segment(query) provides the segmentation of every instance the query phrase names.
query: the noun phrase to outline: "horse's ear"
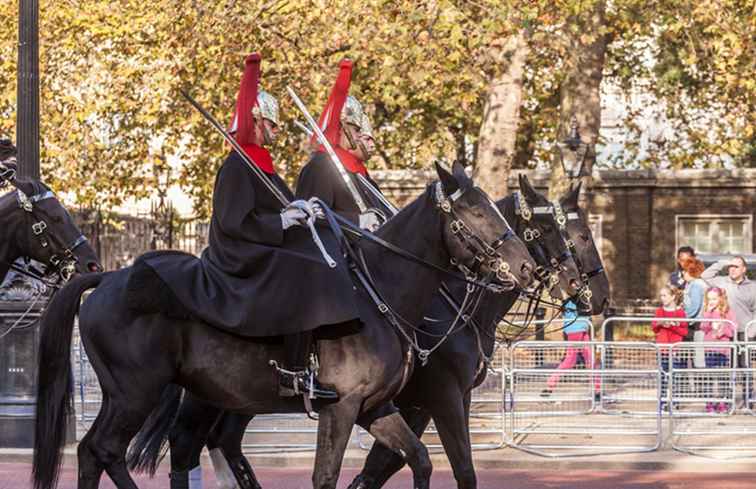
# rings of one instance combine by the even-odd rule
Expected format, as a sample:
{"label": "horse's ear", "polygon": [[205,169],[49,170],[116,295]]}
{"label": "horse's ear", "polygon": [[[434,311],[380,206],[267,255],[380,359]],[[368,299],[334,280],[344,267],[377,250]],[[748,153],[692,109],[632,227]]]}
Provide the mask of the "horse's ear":
{"label": "horse's ear", "polygon": [[443,188],[445,196],[451,195],[458,190],[460,187],[454,175],[446,170],[438,161],[434,162],[434,163],[438,176]]}
{"label": "horse's ear", "polygon": [[455,161],[452,166],[452,172],[454,177],[462,189],[466,190],[473,187],[473,183],[472,179],[468,176],[464,166],[459,161]]}
{"label": "horse's ear", "polygon": [[540,200],[540,194],[534,189],[530,183],[528,178],[524,174],[520,173],[518,177],[519,177],[519,186],[520,190],[529,204],[533,205],[537,204]]}
{"label": "horse's ear", "polygon": [[571,207],[578,207],[578,201],[582,185],[582,181],[578,180],[576,184],[574,183],[570,185],[570,190],[559,200],[563,205]]}

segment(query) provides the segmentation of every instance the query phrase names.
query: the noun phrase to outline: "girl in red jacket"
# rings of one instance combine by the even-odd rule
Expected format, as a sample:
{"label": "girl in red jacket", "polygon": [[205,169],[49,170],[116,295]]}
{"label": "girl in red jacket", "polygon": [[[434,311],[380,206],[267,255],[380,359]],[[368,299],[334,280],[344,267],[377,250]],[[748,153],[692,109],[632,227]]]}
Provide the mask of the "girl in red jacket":
{"label": "girl in red jacket", "polygon": [[[686,315],[680,304],[680,296],[673,287],[666,285],[660,289],[661,306],[655,312],[655,319],[666,319],[661,321],[653,320],[651,325],[656,337],[656,343],[667,345],[683,341],[688,332],[688,323],[684,321]],[[667,376],[668,378],[670,352],[669,347],[663,347],[661,351],[661,365],[664,372],[662,376],[662,393],[663,399],[669,399]],[[687,362],[682,355],[678,354],[673,359],[673,368],[686,368]],[[670,320],[666,318],[673,318],[682,320]],[[666,403],[662,401],[662,410]]]}

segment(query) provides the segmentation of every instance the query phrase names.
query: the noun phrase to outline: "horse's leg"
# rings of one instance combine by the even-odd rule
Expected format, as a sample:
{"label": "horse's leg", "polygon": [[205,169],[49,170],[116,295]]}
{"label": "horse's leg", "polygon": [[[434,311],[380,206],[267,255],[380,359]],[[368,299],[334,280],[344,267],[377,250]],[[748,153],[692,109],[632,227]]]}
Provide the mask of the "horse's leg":
{"label": "horse's leg", "polygon": [[225,412],[216,423],[208,437],[207,444],[216,475],[218,489],[262,489],[248,461],[241,451],[241,444],[247,426],[253,417]]}
{"label": "horse's leg", "polygon": [[[404,466],[405,460],[401,455],[391,450],[381,443],[376,441],[369,452],[364,466],[361,472],[350,485],[348,489],[379,489],[387,482],[389,478]],[[428,412],[421,408],[408,407],[400,410],[400,414],[416,436],[420,438],[429,424],[431,418]]]}
{"label": "horse's leg", "polygon": [[222,410],[198,400],[188,393],[182,402],[173,425],[169,434],[171,469],[170,478],[170,489],[201,489],[202,485],[200,462],[200,456],[208,434],[216,421],[221,416]]}
{"label": "horse's leg", "polygon": [[97,489],[104,467],[99,461],[91,449],[91,441],[103,417],[106,407],[107,400],[103,400],[100,407],[100,410],[95,420],[79,443],[77,448],[78,470],[78,489]]}
{"label": "horse's leg", "polygon": [[362,402],[362,398],[342,398],[340,402],[323,407],[319,413],[319,418],[315,467],[312,478],[313,489],[335,489],[336,487],[345,451]]}
{"label": "horse's leg", "polygon": [[428,489],[430,485],[430,478],[432,471],[432,466],[427,449],[420,441],[418,437],[410,428],[399,413],[395,412],[377,419],[371,423],[368,429],[378,442],[394,452],[400,454],[413,471],[414,489]]}
{"label": "horse's leg", "polygon": [[130,442],[148,416],[160,393],[154,396],[155,402],[150,402],[146,399],[122,398],[111,398],[107,401],[101,413],[104,413],[101,423],[93,434],[90,444],[91,450],[118,489],[138,489],[127,469],[125,457],[128,446]]}
{"label": "horse's leg", "polygon": [[471,397],[471,392],[463,396],[452,396],[443,404],[435,404],[438,408],[431,412],[443,446],[451,464],[459,489],[473,489],[477,487],[476,477],[472,457],[472,453],[469,430],[469,413]]}

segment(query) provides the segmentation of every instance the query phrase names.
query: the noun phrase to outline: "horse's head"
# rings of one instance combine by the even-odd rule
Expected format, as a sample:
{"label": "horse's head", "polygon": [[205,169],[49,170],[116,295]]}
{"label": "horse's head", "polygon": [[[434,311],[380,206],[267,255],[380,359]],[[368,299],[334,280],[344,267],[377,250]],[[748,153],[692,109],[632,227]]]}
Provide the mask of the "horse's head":
{"label": "horse's head", "polygon": [[568,245],[571,249],[579,268],[583,282],[588,285],[589,293],[584,292],[579,299],[580,307],[584,309],[590,308],[590,313],[595,315],[602,314],[610,302],[611,293],[609,281],[605,271],[584,211],[578,205],[581,183],[572,186],[569,191],[561,197],[555,207],[557,214],[557,220],[568,238]]}
{"label": "horse's head", "polygon": [[516,235],[492,200],[480,189],[474,186],[472,179],[467,176],[462,165],[455,162],[451,174],[436,163],[436,169],[440,180],[436,188],[436,200],[441,210],[444,230],[444,239],[452,259],[466,274],[483,278],[490,275],[495,277],[498,281],[512,287],[519,286],[523,288],[528,287],[533,280],[535,264],[524,244]]}
{"label": "horse's head", "polygon": [[519,179],[520,191],[515,193],[508,202],[506,198],[497,204],[505,215],[512,218],[517,235],[523,240],[537,264],[536,276],[544,282],[552,293],[557,288],[571,297],[576,296],[582,287],[580,273],[557,223],[553,205],[541,194],[533,188],[526,176],[520,174]]}
{"label": "horse's head", "polygon": [[16,180],[14,184],[16,197],[22,216],[20,223],[19,244],[22,254],[44,264],[48,273],[56,272],[65,281],[76,273],[88,273],[102,270],[95,251],[75,224],[72,218],[52,191],[41,182]]}

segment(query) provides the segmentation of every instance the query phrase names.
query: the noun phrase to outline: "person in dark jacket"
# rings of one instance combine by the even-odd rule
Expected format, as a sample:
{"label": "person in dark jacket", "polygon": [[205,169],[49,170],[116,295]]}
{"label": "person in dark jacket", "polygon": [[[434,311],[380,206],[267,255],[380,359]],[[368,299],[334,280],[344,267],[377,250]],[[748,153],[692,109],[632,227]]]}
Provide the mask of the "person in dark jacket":
{"label": "person in dark jacket", "polygon": [[[353,284],[334,236],[326,231],[320,233],[324,246],[336,263],[333,269],[327,264],[303,224],[314,215],[307,201],[296,201],[282,211],[282,204],[252,171],[236,151],[231,151],[217,173],[213,195],[213,211],[209,234],[209,245],[199,260],[189,255],[152,254],[145,259],[146,264],[152,267],[190,314],[218,328],[248,337],[284,336],[285,371],[280,371],[281,395],[301,394],[309,390],[312,377],[315,397],[336,398],[336,393],[322,387],[308,371],[311,331],[321,326],[359,321],[359,314],[355,302]],[[271,155],[264,146],[271,143],[277,133],[278,107],[274,97],[257,90],[260,56],[252,55],[247,60],[231,131],[244,152],[286,199],[293,200],[293,194],[277,173]]]}
{"label": "person in dark jacket", "polygon": [[677,250],[676,261],[676,270],[670,274],[669,283],[673,286],[681,290],[684,290],[686,286],[686,282],[683,277],[682,267],[682,263],[688,260],[696,258],[695,252],[693,248],[689,246],[682,246]]}
{"label": "person in dark jacket", "polygon": [[[319,125],[343,167],[347,177],[352,183],[351,189],[347,184],[342,174],[323,146],[319,146],[301,172],[298,179],[296,192],[297,198],[306,199],[317,197],[333,210],[363,228],[374,231],[393,214],[375,194],[380,191],[376,182],[371,179],[365,163],[374,151],[374,141],[370,122],[359,101],[348,94],[353,63],[349,60],[341,60],[340,71],[326,106],[320,118]],[[364,209],[360,208],[358,199],[362,201]],[[317,143],[316,135],[312,141]]]}

